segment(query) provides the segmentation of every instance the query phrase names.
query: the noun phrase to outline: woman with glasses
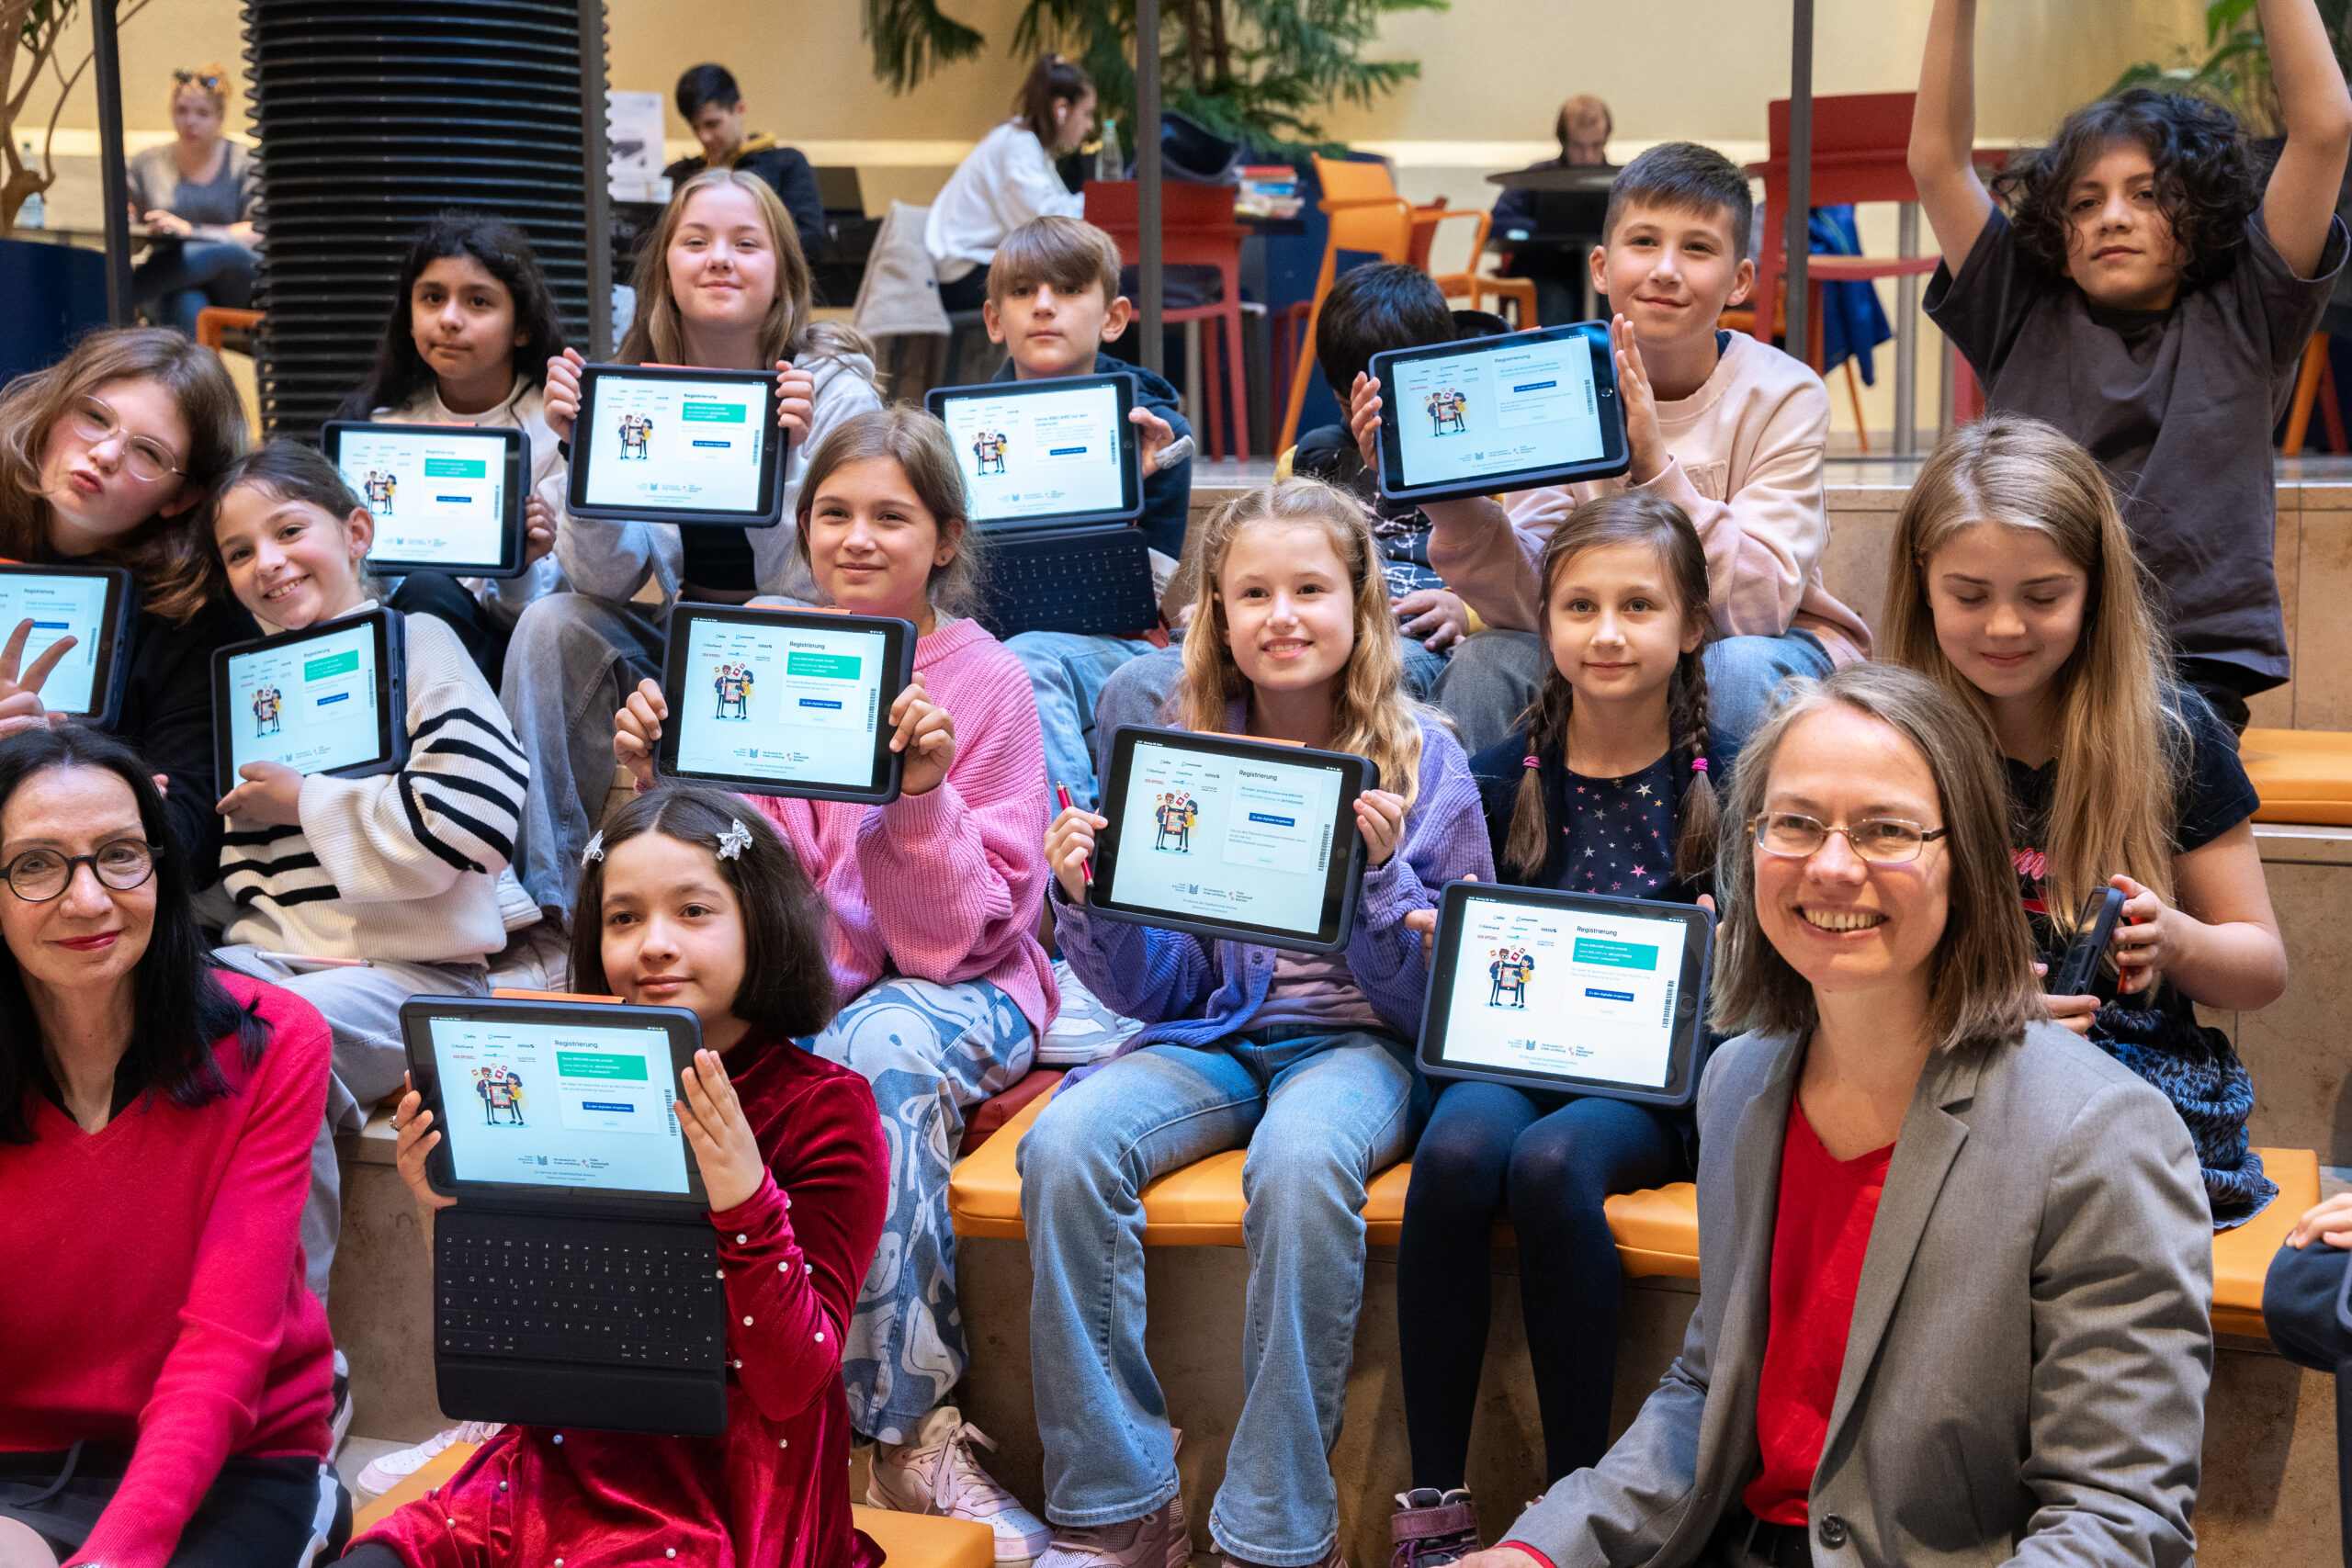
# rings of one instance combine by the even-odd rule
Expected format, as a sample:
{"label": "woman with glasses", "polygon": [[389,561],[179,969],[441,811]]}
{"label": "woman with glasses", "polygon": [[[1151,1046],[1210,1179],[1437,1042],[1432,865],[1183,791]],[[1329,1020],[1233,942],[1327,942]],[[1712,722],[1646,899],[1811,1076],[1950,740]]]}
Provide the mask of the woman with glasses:
{"label": "woman with glasses", "polygon": [[76,728],[0,735],[0,1568],[50,1568],[62,1561],[197,1568],[297,1568],[347,1529],[348,1504],[326,1462],[332,1352],[324,1310],[305,1286],[297,1228],[326,1089],[329,1034],[317,1011],[285,991],[214,967],[194,913],[186,863],[172,846],[147,763],[117,739]]}
{"label": "woman with glasses", "polygon": [[152,322],[195,335],[198,313],[208,305],[241,308],[250,306],[257,265],[258,171],[250,151],[222,135],[231,92],[222,65],[175,70],[168,106],[175,140],[141,152],[129,161],[128,177],[132,223],[143,226],[155,242],[132,275],[136,299]]}
{"label": "woman with glasses", "polygon": [[1793,1568],[1816,1562],[1982,1565],[2023,1562],[2173,1568],[2189,1562],[2211,1348],[2210,1221],[2193,1145],[2164,1096],[2045,1012],[2009,857],[2005,790],[1992,735],[1962,701],[1925,676],[1894,665],[1855,664],[1796,690],[1744,749],[1726,813],[1716,876],[1724,905],[1711,1005],[1717,1028],[1743,1032],[1711,1057],[1698,1097],[1701,1291],[1680,1357],[1601,1462],[1561,1480],[1468,1568]]}
{"label": "woman with glasses", "polygon": [[[192,530],[193,511],[245,444],[245,422],[234,387],[216,355],[170,330],[151,328],[93,333],[56,365],[0,389],[0,559],[32,563],[118,566],[130,570],[139,601],[128,656],[128,682],[115,728],[164,780],[164,807],[192,888],[213,881],[222,829],[213,773],[210,665],[214,649],[261,635],[249,615],[228,595],[209,591],[209,541]],[[39,688],[55,659],[24,657],[30,623],[0,626],[0,731],[49,724]]]}

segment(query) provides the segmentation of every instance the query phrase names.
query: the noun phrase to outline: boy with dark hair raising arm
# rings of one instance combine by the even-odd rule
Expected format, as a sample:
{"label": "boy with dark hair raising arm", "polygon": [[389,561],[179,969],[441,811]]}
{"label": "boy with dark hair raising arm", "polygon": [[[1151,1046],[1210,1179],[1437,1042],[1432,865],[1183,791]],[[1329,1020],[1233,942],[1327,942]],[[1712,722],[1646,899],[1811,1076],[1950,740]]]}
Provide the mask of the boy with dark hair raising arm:
{"label": "boy with dark hair raising arm", "polygon": [[2163,590],[2179,674],[2239,730],[2249,719],[2245,698],[2284,682],[2290,671],[2274,565],[2275,492],[2269,436],[2347,250],[2334,209],[2352,144],[2352,101],[2313,0],[2257,0],[2287,141],[2266,185],[2236,120],[2209,99],[2136,88],[2075,110],[2044,149],[2020,155],[1987,189],[1973,164],[1974,0],[1935,0],[1915,113],[1908,164],[1943,257],[1923,305],[1984,380],[1989,407],[2049,420],[2097,456],[2113,481],[2141,558]]}

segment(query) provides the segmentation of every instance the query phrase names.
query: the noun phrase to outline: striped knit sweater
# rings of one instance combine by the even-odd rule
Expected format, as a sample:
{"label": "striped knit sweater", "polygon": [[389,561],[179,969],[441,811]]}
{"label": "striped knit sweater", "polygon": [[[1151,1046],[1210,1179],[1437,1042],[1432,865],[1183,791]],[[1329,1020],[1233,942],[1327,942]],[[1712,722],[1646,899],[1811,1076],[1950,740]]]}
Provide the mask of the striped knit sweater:
{"label": "striped knit sweater", "polygon": [[315,955],[431,962],[476,962],[505,945],[498,882],[513,855],[529,767],[495,695],[454,634],[435,616],[406,615],[409,761],[400,773],[353,780],[313,774],[301,784],[299,828],[231,818],[221,859],[223,886],[238,909],[225,934],[227,942]]}

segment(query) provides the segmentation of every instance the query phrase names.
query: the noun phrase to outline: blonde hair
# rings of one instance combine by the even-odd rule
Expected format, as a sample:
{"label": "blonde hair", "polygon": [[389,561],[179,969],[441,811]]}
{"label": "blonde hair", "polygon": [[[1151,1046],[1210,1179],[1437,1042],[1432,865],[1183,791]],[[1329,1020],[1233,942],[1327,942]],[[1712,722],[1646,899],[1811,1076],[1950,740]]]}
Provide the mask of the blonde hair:
{"label": "blonde hair", "polygon": [[205,96],[225,121],[232,93],[232,86],[225,65],[216,60],[194,68],[174,70],[166,104],[167,118],[184,93],[194,91]]}
{"label": "blonde hair", "polygon": [[1012,231],[1000,243],[990,262],[987,276],[989,299],[999,303],[1014,288],[1044,282],[1060,293],[1072,294],[1099,286],[1107,306],[1120,297],[1121,262],[1117,244],[1107,232],[1080,219],[1050,214],[1031,220]]}
{"label": "blonde hair", "polygon": [[1184,682],[1180,709],[1185,728],[1204,733],[1226,731],[1229,704],[1248,696],[1250,685],[1234,660],[1220,578],[1227,556],[1243,530],[1259,524],[1308,524],[1321,528],[1347,572],[1353,601],[1354,644],[1333,694],[1332,750],[1365,756],[1380,769],[1380,788],[1401,795],[1408,806],[1417,796],[1425,708],[1404,694],[1402,649],[1378,551],[1361,506],[1345,493],[1317,480],[1295,477],[1238,496],[1219,508],[1201,528],[1201,607],[1183,644]]}
{"label": "blonde hair", "polygon": [[1764,808],[1776,754],[1794,725],[1814,713],[1839,705],[1875,717],[1900,733],[1924,761],[1933,783],[1944,836],[1922,850],[1947,855],[1950,874],[1947,921],[1936,950],[1925,962],[1929,976],[1928,1026],[1937,1046],[1953,1047],[1973,1041],[2015,1043],[2030,1023],[2047,1016],[2033,966],[2030,938],[2008,852],[2006,781],[1992,730],[1978,710],[1942,684],[1903,666],[1865,662],[1844,666],[1823,681],[1792,680],[1785,698],[1742,750],[1721,832],[1715,881],[1724,918],[1716,938],[1710,1021],[1722,1032],[1800,1033],[1815,1027],[1819,1014],[1812,985],[1765,939],[1756,904],[1754,820]]}
{"label": "blonde hair", "polygon": [[634,318],[616,357],[624,363],[677,365],[686,363],[683,318],[671,286],[668,254],[692,197],[706,190],[732,186],[750,196],[761,216],[776,256],[775,295],[760,327],[761,367],[805,355],[842,359],[855,354],[872,357],[872,346],[863,335],[842,324],[812,321],[813,277],[789,214],[773,189],[758,176],[734,169],[707,169],[680,184],[639,258],[634,281],[637,302]]}
{"label": "blonde hair", "polygon": [[2083,900],[2114,873],[2125,874],[2171,901],[2176,818],[2175,785],[2188,756],[2188,727],[2159,666],[2163,649],[2143,574],[2103,468],[2083,448],[2052,425],[2023,416],[1996,413],[1946,434],[1922,467],[1900,514],[1890,565],[1885,616],[1890,657],[1930,676],[1989,722],[1991,709],[1983,693],[1951,663],[1939,642],[1928,594],[1928,571],[1936,554],[1970,527],[1992,525],[2041,535],[2088,577],[2082,627],[2075,648],[2056,673],[2056,768],[2041,881],[2048,917],[2060,934],[2072,934]]}
{"label": "blonde hair", "polygon": [[814,570],[808,545],[809,520],[820,488],[831,472],[852,462],[880,458],[897,463],[921,503],[931,513],[943,541],[953,543],[955,551],[947,564],[933,568],[926,582],[926,597],[934,609],[954,615],[971,615],[983,600],[984,561],[983,532],[969,526],[963,477],[945,425],[923,409],[898,404],[854,414],[834,426],[808,453],[796,502],[797,549],[803,565]]}

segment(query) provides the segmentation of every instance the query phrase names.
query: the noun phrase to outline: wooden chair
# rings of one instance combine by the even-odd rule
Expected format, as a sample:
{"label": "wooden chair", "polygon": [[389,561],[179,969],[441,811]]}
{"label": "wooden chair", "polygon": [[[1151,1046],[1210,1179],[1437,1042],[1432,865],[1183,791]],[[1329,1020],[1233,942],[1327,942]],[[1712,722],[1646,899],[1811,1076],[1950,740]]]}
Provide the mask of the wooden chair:
{"label": "wooden chair", "polygon": [[[1203,365],[1205,391],[1204,446],[1212,457],[1224,457],[1223,410],[1230,402],[1236,458],[1249,457],[1249,429],[1239,277],[1240,250],[1247,232],[1236,220],[1232,187],[1162,183],[1161,248],[1163,265],[1210,265],[1219,270],[1221,284],[1220,299],[1206,305],[1163,310],[1164,322],[1213,321],[1218,323],[1223,371],[1223,397],[1218,377]],[[1086,220],[1110,233],[1119,245],[1124,265],[1139,265],[1139,188],[1136,181],[1088,181],[1084,189]]]}

